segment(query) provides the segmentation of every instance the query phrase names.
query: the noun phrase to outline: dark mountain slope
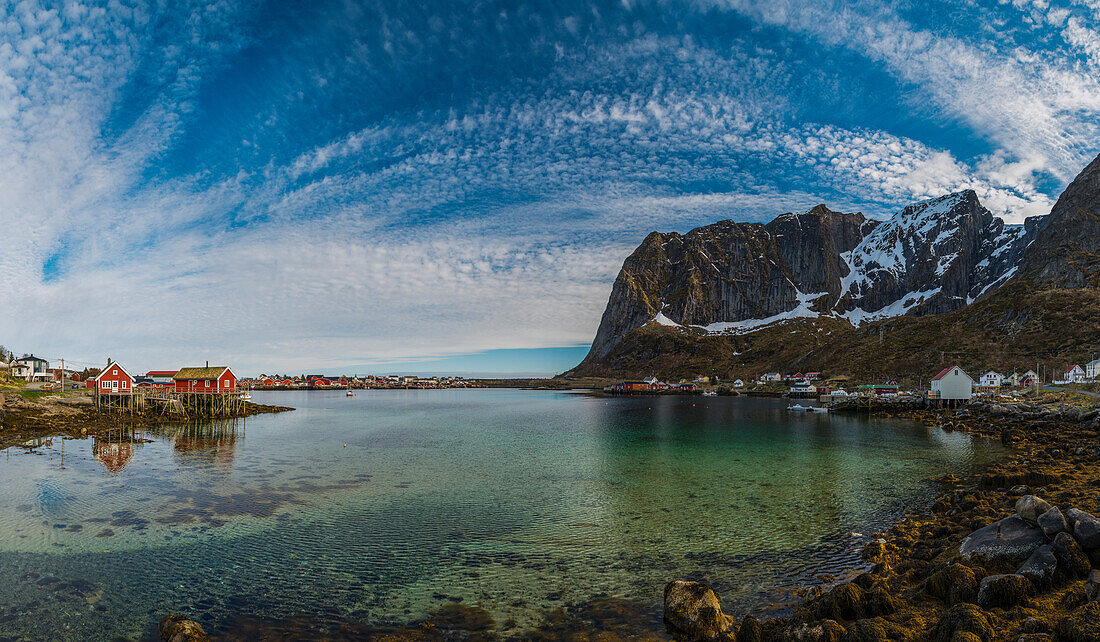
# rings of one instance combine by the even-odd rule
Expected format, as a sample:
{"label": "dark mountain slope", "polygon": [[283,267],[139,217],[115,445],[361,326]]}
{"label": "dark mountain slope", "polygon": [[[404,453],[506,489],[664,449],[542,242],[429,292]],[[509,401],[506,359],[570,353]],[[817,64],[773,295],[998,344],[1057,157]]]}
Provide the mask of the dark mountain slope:
{"label": "dark mountain slope", "polygon": [[[915,226],[910,207],[877,227],[860,223],[864,235],[849,255],[837,250],[844,264],[830,263],[833,250],[850,245],[851,236],[818,253],[824,258],[811,266],[817,280],[803,273],[791,290],[795,298],[775,299],[780,308],[798,300],[798,292],[826,292],[805,317],[753,327],[751,323],[715,332],[698,321],[662,325],[643,312],[634,317],[635,326],[621,325],[619,342],[605,342],[567,376],[632,376],[650,374],[671,377],[702,373],[744,378],[773,370],[813,369],[862,375],[929,377],[941,363],[958,362],[968,368],[1005,370],[1062,366],[1100,354],[1100,323],[1093,312],[1100,303],[1100,156],[1067,187],[1047,218],[1029,220],[1025,228],[1005,229],[998,219],[988,220],[969,192],[951,196],[954,205],[934,207],[936,216],[918,216]],[[870,314],[861,319],[851,311],[871,309],[893,299],[893,315],[877,320]],[[777,249],[772,254],[786,267],[812,251],[800,246],[786,254]],[[784,228],[771,234],[791,234],[792,215],[785,215],[768,224]],[[922,298],[912,294],[912,288],[925,288],[936,293]],[[664,308],[668,320],[676,320],[677,307]],[[664,305],[660,289],[648,296]],[[888,251],[867,250],[871,240]],[[900,258],[891,269],[883,257]],[[841,275],[839,289],[833,288],[834,275]]]}

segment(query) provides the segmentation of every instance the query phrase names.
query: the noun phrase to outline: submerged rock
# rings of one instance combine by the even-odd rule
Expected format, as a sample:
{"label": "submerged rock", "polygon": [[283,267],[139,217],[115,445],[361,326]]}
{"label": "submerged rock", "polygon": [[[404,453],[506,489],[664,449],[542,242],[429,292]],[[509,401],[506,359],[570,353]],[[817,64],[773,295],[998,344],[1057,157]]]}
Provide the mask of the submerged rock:
{"label": "submerged rock", "polygon": [[1040,546],[1045,542],[1042,530],[1029,524],[1017,516],[1010,516],[973,532],[962,543],[959,550],[964,560],[979,559],[994,565],[1018,564],[1025,560]]}
{"label": "submerged rock", "polygon": [[988,576],[981,581],[977,599],[978,605],[984,608],[1010,608],[1026,601],[1031,589],[1028,579],[1022,575],[1014,574]]}
{"label": "submerged rock", "polygon": [[1047,537],[1052,537],[1061,532],[1069,530],[1065,517],[1059,508],[1054,507],[1039,516],[1037,521],[1040,528]]}
{"label": "submerged rock", "polygon": [[159,632],[162,639],[168,642],[207,642],[209,638],[201,626],[196,622],[188,618],[177,615],[167,615],[159,622]]}
{"label": "submerged rock", "polygon": [[664,623],[668,632],[677,640],[689,642],[731,639],[730,630],[734,620],[722,612],[720,598],[710,587],[703,583],[687,581],[673,581],[666,585],[664,596]]}
{"label": "submerged rock", "polygon": [[1016,503],[1016,511],[1020,518],[1031,524],[1037,524],[1039,516],[1050,510],[1052,507],[1048,502],[1034,495],[1029,494],[1021,497]]}
{"label": "submerged rock", "polygon": [[1036,550],[1020,568],[1017,573],[1028,579],[1038,588],[1043,588],[1052,584],[1058,567],[1058,561],[1050,545],[1043,545]]}

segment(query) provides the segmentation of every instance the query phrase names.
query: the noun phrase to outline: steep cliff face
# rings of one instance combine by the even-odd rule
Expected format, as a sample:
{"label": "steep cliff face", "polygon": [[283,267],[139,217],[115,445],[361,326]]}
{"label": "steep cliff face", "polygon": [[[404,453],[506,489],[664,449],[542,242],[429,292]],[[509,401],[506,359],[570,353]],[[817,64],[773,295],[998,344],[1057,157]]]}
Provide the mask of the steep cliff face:
{"label": "steep cliff face", "polygon": [[726,221],[695,229],[686,234],[653,232],[625,262],[614,285],[592,348],[592,355],[598,358],[607,354],[628,332],[651,322],[668,325],[704,326],[719,332],[726,321],[759,320],[792,313],[810,317],[824,311],[840,296],[841,280],[848,270],[840,255],[853,249],[865,232],[873,228],[861,214],[838,213],[819,206],[802,215],[784,214],[767,225]]}
{"label": "steep cliff face", "polygon": [[1100,156],[1097,156],[1062,193],[1047,218],[1049,223],[1042,226],[1020,267],[1020,276],[1040,288],[1069,288],[1100,287]]}
{"label": "steep cliff face", "polygon": [[742,334],[788,320],[826,317],[857,326],[872,321],[900,316],[937,314],[961,309],[1010,278],[1043,225],[1008,226],[982,206],[974,192],[968,190],[908,206],[884,222],[868,220],[860,213],[839,213],[820,205],[803,214],[783,214],[767,224],[724,221],[685,233],[652,233],[625,262],[617,278],[590,353],[575,373],[605,360],[630,333],[651,324],[703,336]]}

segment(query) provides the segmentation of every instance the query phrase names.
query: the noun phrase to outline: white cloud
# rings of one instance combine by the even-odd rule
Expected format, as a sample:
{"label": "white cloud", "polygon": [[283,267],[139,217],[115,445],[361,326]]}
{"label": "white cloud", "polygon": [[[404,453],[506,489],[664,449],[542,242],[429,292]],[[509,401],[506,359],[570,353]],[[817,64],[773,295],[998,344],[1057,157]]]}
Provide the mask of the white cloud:
{"label": "white cloud", "polygon": [[[61,13],[21,8],[0,23],[0,230],[0,302],[19,313],[0,316],[0,343],[87,363],[111,356],[139,369],[226,359],[246,370],[292,370],[511,348],[571,345],[591,340],[620,262],[650,229],[685,229],[719,219],[762,220],[824,202],[833,208],[884,216],[908,202],[973,187],[988,207],[1012,222],[1049,209],[1050,197],[1035,187],[1038,174],[1071,172],[1092,126],[1086,123],[1100,95],[1087,75],[1022,51],[1004,55],[910,27],[898,18],[837,7],[825,12],[794,3],[734,4],[753,19],[866,52],[997,144],[964,160],[941,147],[895,133],[831,124],[791,97],[803,79],[785,63],[783,51],[735,39],[726,46],[703,45],[689,35],[655,35],[641,31],[581,48],[560,46],[552,77],[491,87],[436,109],[386,114],[300,149],[288,147],[222,174],[197,164],[170,168],[164,159],[201,136],[204,123],[193,120],[203,86],[246,41],[238,31],[242,8],[230,3],[197,7],[181,19],[171,43],[154,38],[153,16],[112,3],[102,8],[69,3]],[[294,129],[278,104],[265,107],[235,139],[250,140],[225,155],[254,153],[252,138],[265,127]],[[406,47],[416,35],[390,21],[392,47]],[[311,71],[305,75],[312,91],[336,91],[333,85]]]}

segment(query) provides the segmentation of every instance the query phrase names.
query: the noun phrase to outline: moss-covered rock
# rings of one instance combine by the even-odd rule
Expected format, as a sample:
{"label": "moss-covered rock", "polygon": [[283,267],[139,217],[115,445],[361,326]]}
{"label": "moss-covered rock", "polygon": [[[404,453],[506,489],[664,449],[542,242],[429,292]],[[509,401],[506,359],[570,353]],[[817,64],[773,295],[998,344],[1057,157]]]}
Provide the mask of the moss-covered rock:
{"label": "moss-covered rock", "polygon": [[763,638],[763,629],[759,620],[752,615],[746,615],[741,622],[736,635],[736,642],[762,642]]}
{"label": "moss-covered rock", "polygon": [[1100,639],[1100,602],[1092,601],[1074,610],[1071,614],[1060,621],[1057,628],[1058,638],[1071,642],[1094,642]]}
{"label": "moss-covered rock", "polygon": [[976,600],[978,588],[978,580],[974,571],[965,565],[954,563],[936,572],[926,580],[924,587],[925,593],[943,600],[946,604],[951,605],[961,602],[972,602]]}
{"label": "moss-covered rock", "polygon": [[667,584],[664,593],[664,623],[668,632],[677,640],[688,642],[708,642],[716,640],[733,640],[730,630],[734,620],[722,612],[720,600],[717,594],[706,584],[686,581],[674,581]]}
{"label": "moss-covered rock", "polygon": [[1031,584],[1025,576],[1015,574],[989,576],[983,579],[980,585],[977,602],[979,606],[987,609],[992,608],[1010,608],[1025,602],[1031,590]]}
{"label": "moss-covered rock", "polygon": [[209,639],[201,625],[191,619],[177,615],[167,615],[159,622],[159,633],[162,639],[168,642],[205,642]]}
{"label": "moss-covered rock", "polygon": [[835,587],[823,595],[816,604],[816,616],[821,619],[848,620],[855,620],[865,617],[868,613],[866,594],[859,586],[851,583],[845,583]]}
{"label": "moss-covered rock", "polygon": [[965,603],[961,603],[953,606],[944,613],[932,634],[931,639],[935,642],[953,642],[957,633],[972,633],[982,640],[989,640],[993,638],[993,630],[987,613],[977,606]]}
{"label": "moss-covered rock", "polygon": [[1069,532],[1061,532],[1055,536],[1051,546],[1052,551],[1058,561],[1060,575],[1066,579],[1077,579],[1087,576],[1091,568],[1091,563],[1085,552]]}

